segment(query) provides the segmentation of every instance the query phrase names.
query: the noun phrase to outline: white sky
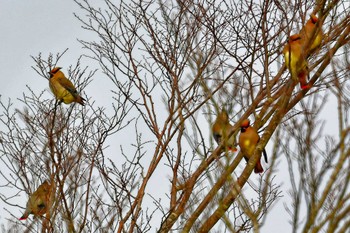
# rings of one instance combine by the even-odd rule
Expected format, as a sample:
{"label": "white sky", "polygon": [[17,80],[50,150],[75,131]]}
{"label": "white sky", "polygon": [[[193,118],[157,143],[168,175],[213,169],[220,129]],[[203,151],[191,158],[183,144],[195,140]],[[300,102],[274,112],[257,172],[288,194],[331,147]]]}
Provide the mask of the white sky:
{"label": "white sky", "polygon": [[[63,67],[63,71],[67,70],[69,65],[76,63],[78,57],[85,52],[76,38],[86,39],[86,36],[92,34],[86,32],[81,28],[80,23],[73,15],[73,12],[79,12],[79,8],[73,1],[51,0],[0,0],[0,27],[1,31],[0,38],[0,81],[1,79],[0,91],[2,102],[10,98],[18,104],[16,98],[20,98],[23,92],[27,92],[26,86],[27,84],[35,91],[41,92],[43,90],[48,88],[48,81],[37,75],[31,66],[36,65],[30,56],[37,56],[41,51],[44,59],[51,53],[55,54],[69,48],[68,52],[64,56],[59,66]],[[283,206],[283,202],[288,200],[287,186],[282,186],[284,198],[281,199],[268,216],[264,226],[261,232],[265,233],[282,232],[288,232],[289,225],[287,216]],[[105,92],[99,92],[99,85],[106,85],[100,79],[97,85],[97,81],[86,89],[85,93],[100,104],[109,103]],[[275,181],[279,184],[288,179],[288,174],[286,169],[280,169],[278,176]],[[3,203],[0,203],[0,224],[7,225],[2,214]],[[91,65],[88,59],[82,59],[87,65]],[[15,212],[20,214],[21,210],[16,209]],[[281,161],[280,166],[285,167]],[[265,162],[262,166],[266,167]]]}
{"label": "white sky", "polygon": [[[0,57],[1,71],[1,79],[3,84],[1,87],[1,94],[13,98],[19,97],[24,90],[24,84],[29,84],[33,87],[47,88],[47,84],[44,79],[39,79],[31,67],[34,63],[30,56],[36,56],[42,51],[44,58],[51,52],[55,54],[62,51],[67,48],[70,48],[69,53],[62,61],[67,63],[60,65],[64,67],[74,62],[79,53],[80,48],[79,44],[76,40],[77,36],[83,31],[74,19],[72,12],[78,8],[73,1],[45,1],[33,0],[35,1],[9,1],[1,0],[0,14],[1,36],[1,53]],[[5,95],[5,90],[12,91]]]}

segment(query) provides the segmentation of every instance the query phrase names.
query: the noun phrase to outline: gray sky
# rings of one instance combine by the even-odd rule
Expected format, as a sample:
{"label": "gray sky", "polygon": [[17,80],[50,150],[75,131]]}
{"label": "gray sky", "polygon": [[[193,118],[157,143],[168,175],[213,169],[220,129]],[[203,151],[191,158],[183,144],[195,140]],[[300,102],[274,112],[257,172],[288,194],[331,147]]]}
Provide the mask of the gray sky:
{"label": "gray sky", "polygon": [[[67,66],[72,63],[81,52],[79,44],[76,40],[77,36],[83,31],[71,13],[77,9],[76,4],[72,1],[58,1],[54,0],[46,1],[42,1],[36,0],[32,1],[7,1],[1,0],[0,14],[1,36],[1,41],[0,45],[1,53],[0,58],[1,70],[0,76],[3,84],[1,87],[1,94],[7,97],[16,98],[24,91],[24,86],[28,84],[35,87],[46,88],[47,84],[44,79],[38,78],[36,74],[31,67],[34,63],[30,56],[37,56],[41,51],[46,58],[50,52],[54,53],[61,52],[66,48],[70,48],[69,53],[62,61],[67,63],[60,66]],[[72,57],[71,61],[67,60]]]}
{"label": "gray sky", "polygon": [[[1,81],[0,90],[1,98],[3,101],[10,97],[17,104],[16,98],[21,97],[23,92],[27,92],[26,85],[29,85],[32,89],[38,93],[48,88],[48,82],[37,74],[30,66],[36,65],[30,56],[37,56],[41,51],[44,59],[51,53],[63,52],[66,48],[70,48],[59,64],[65,72],[69,65],[76,63],[78,57],[85,52],[77,40],[77,38],[85,38],[91,34],[86,32],[81,28],[80,23],[73,15],[73,12],[79,12],[79,8],[73,1],[51,0],[32,0],[28,1],[24,0],[0,0],[0,26],[1,32],[0,36],[1,40],[0,47],[0,77]],[[288,187],[284,184],[282,188],[284,196],[273,209],[267,218],[264,226],[261,232],[287,232],[289,226],[288,217],[283,207],[283,202],[288,200]],[[95,84],[89,86],[85,91],[88,96],[102,104],[106,102],[106,96],[101,92],[97,91],[100,87]],[[279,165],[281,168],[275,181],[279,184],[287,180],[288,174],[282,161]],[[0,224],[6,224],[4,217],[0,211]],[[20,217],[21,209],[12,210]],[[82,59],[87,65],[91,65],[88,59]],[[25,206],[25,199],[22,205]],[[3,202],[0,206],[3,209]],[[262,166],[266,167],[265,162]]]}

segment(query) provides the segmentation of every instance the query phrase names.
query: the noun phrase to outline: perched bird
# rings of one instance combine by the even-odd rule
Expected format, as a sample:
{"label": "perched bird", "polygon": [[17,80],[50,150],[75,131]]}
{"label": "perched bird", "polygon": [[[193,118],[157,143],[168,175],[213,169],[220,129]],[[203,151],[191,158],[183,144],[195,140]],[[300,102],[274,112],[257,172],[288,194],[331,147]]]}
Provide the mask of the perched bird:
{"label": "perched bird", "polygon": [[293,80],[299,80],[301,88],[302,89],[306,89],[310,88],[310,87],[307,82],[308,70],[308,66],[306,58],[304,52],[302,48],[303,42],[302,38],[299,33],[294,35],[290,36],[288,40],[286,45],[284,47],[283,52],[285,60],[286,67],[288,68],[291,74]]}
{"label": "perched bird", "polygon": [[40,185],[35,192],[31,194],[27,203],[26,208],[26,209],[23,215],[19,220],[23,220],[27,219],[30,214],[32,214],[35,216],[40,216],[44,215],[47,211],[48,206],[50,199],[51,189],[51,185],[46,181]]}
{"label": "perched bird", "polygon": [[76,102],[84,106],[85,102],[84,104],[85,99],[79,95],[79,94],[74,86],[71,81],[66,78],[64,74],[60,71],[61,67],[55,67],[48,73],[50,74],[49,85],[51,90],[57,99],[66,104],[69,104],[73,102]]}
{"label": "perched bird", "polygon": [[[260,138],[258,134],[255,129],[250,126],[250,121],[246,118],[241,124],[241,132],[239,138],[239,145],[246,161],[248,162],[250,158],[254,153],[256,146],[259,142]],[[254,171],[256,173],[261,173],[264,171],[260,161],[261,157],[261,154],[260,157],[255,166]],[[266,163],[268,162],[267,155],[265,150],[264,148],[262,152],[263,152]]]}
{"label": "perched bird", "polygon": [[[303,39],[303,46],[305,51],[305,45],[306,47],[308,43],[310,47],[308,51],[309,51],[309,54],[313,53],[318,47],[320,47],[323,38],[323,34],[322,27],[319,28],[319,30],[316,26],[317,21],[318,23],[318,18],[316,15],[312,14],[311,13],[310,18],[302,29],[300,33]],[[314,40],[311,42],[308,41],[312,39]],[[317,35],[315,35],[315,34],[317,30]]]}
{"label": "perched bird", "polygon": [[221,109],[223,110],[218,114],[216,119],[213,125],[212,126],[212,133],[215,140],[219,145],[222,141],[223,141],[228,150],[233,152],[237,151],[236,147],[235,146],[235,138],[233,134],[228,140],[228,135],[232,126],[229,122],[229,119],[228,114],[225,109]]}

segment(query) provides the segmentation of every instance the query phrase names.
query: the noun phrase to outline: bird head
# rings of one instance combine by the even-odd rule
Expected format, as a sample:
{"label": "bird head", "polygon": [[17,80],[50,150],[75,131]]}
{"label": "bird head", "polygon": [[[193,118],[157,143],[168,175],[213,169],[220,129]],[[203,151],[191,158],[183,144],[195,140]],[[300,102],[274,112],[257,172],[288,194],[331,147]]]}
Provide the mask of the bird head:
{"label": "bird head", "polygon": [[309,21],[314,24],[316,24],[318,20],[318,18],[315,14],[311,14],[310,17]]}
{"label": "bird head", "polygon": [[223,108],[221,112],[219,113],[218,117],[220,121],[224,123],[228,123],[229,121],[229,119],[227,111]]}
{"label": "bird head", "polygon": [[293,35],[288,38],[288,42],[291,42],[296,41],[301,39],[301,38],[300,34],[295,34]]}
{"label": "bird head", "polygon": [[248,127],[250,126],[250,122],[249,119],[247,119],[243,120],[243,122],[241,124],[241,132],[245,132]]}
{"label": "bird head", "polygon": [[50,74],[50,78],[55,74],[61,69],[63,68],[61,67],[55,67],[48,73]]}

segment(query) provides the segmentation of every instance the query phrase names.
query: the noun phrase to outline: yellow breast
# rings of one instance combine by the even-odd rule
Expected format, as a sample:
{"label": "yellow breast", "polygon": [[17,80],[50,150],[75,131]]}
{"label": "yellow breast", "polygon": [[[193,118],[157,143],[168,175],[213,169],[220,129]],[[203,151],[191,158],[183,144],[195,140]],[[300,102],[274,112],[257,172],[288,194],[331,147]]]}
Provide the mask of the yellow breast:
{"label": "yellow breast", "polygon": [[54,94],[58,100],[62,100],[65,104],[69,104],[73,102],[75,99],[75,97],[67,90],[58,82],[55,80],[50,79],[49,84],[51,90]]}

